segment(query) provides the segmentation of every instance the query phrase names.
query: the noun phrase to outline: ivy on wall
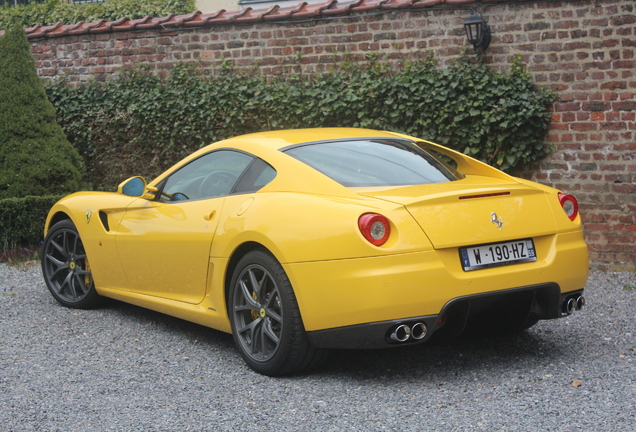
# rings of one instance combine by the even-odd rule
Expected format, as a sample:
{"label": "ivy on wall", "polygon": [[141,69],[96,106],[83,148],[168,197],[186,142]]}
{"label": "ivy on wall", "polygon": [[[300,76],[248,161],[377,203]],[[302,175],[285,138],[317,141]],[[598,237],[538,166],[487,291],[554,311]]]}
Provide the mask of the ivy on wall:
{"label": "ivy on wall", "polygon": [[73,24],[79,22],[93,22],[103,19],[113,21],[123,17],[134,19],[142,18],[147,15],[158,17],[169,15],[170,13],[181,14],[192,13],[195,9],[195,0],[110,0],[103,3],[92,3],[72,4],[55,0],[47,0],[46,2],[24,6],[0,8],[0,29],[8,28],[12,22],[18,22],[24,27],[29,27],[37,25],[51,25],[59,22],[63,24]]}
{"label": "ivy on wall", "polygon": [[105,83],[93,82],[74,87],[61,80],[48,83],[47,92],[57,111],[58,119],[69,139],[85,158],[89,180],[95,189],[111,190],[122,180],[133,175],[143,175],[151,179],[192,151],[217,140],[246,133],[277,129],[340,126],[391,130],[431,140],[470,155],[508,172],[532,165],[551,150],[544,144],[554,95],[548,91],[536,88],[517,58],[507,73],[496,72],[463,56],[448,68],[438,68],[432,59],[424,62],[405,64],[397,73],[370,55],[365,68],[348,61],[325,75],[289,75],[284,78],[267,78],[257,73],[239,73],[227,63],[212,76],[207,76],[194,65],[177,65],[165,82],[143,68],[121,74],[119,79]]}

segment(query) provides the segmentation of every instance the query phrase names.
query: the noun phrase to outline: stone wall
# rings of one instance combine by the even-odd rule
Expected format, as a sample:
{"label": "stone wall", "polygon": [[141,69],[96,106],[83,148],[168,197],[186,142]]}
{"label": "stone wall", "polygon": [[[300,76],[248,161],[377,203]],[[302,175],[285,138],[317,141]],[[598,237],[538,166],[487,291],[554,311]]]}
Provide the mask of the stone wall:
{"label": "stone wall", "polygon": [[31,32],[32,51],[41,76],[45,79],[67,75],[69,80],[79,82],[89,79],[108,80],[120,69],[146,63],[163,75],[177,62],[197,62],[213,73],[223,60],[231,59],[240,68],[259,68],[263,74],[283,74],[291,71],[320,72],[341,61],[345,54],[362,61],[368,53],[379,53],[391,62],[405,56],[420,57],[432,53],[442,65],[449,63],[467,47],[462,21],[468,16],[468,7],[479,7],[492,29],[492,41],[484,60],[492,68],[506,69],[514,56],[520,54],[537,84],[551,88],[558,94],[547,143],[556,150],[536,168],[523,175],[573,194],[579,199],[592,263],[595,267],[636,270],[636,108],[635,91],[636,3],[632,0],[516,1],[425,0],[416,4],[409,0],[359,0],[347,7],[332,2],[319,5],[220,14],[215,16],[166,17],[162,24],[129,26],[123,21],[100,33],[82,32],[82,25],[73,29]]}

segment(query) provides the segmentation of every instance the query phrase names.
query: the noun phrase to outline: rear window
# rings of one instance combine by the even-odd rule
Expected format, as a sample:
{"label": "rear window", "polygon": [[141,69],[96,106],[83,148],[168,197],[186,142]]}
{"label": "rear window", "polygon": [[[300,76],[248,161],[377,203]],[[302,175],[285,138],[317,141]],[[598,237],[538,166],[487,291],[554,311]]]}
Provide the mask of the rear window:
{"label": "rear window", "polygon": [[312,167],[346,187],[400,186],[439,183],[457,180],[455,175],[433,156],[411,142],[406,140],[388,139],[358,139],[360,140],[331,141],[303,144],[285,149],[286,153]]}

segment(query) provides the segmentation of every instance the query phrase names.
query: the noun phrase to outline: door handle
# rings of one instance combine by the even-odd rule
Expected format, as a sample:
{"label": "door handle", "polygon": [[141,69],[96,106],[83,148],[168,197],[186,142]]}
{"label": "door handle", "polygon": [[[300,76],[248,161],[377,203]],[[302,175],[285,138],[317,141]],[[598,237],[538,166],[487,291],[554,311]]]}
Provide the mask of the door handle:
{"label": "door handle", "polygon": [[213,210],[211,213],[207,214],[206,213],[203,217],[206,221],[210,221],[213,220],[216,214],[216,210]]}

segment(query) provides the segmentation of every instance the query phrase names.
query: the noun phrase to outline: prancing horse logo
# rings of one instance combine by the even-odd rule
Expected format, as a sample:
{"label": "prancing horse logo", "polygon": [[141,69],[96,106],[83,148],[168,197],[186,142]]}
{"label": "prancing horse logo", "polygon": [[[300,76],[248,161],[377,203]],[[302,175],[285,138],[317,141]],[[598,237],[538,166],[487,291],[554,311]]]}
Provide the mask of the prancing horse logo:
{"label": "prancing horse logo", "polygon": [[496,213],[494,212],[492,212],[490,221],[494,224],[496,224],[498,228],[502,231],[503,223],[504,225],[503,219],[499,219]]}

